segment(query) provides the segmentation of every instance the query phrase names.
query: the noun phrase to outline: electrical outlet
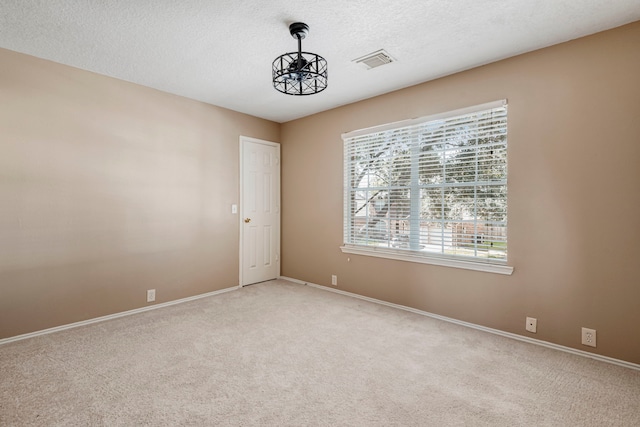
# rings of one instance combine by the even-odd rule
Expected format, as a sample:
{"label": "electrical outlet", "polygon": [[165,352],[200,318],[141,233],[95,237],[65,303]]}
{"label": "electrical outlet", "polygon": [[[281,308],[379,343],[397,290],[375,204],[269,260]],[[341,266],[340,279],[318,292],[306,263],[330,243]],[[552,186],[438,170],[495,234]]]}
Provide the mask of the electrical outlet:
{"label": "electrical outlet", "polygon": [[528,317],[526,319],[526,330],[532,333],[536,333],[537,329],[537,320],[536,318]]}
{"label": "electrical outlet", "polygon": [[154,302],[155,300],[156,294],[156,290],[154,289],[149,289],[151,290],[147,290],[147,302]]}
{"label": "electrical outlet", "polygon": [[333,286],[337,286],[337,275],[332,275],[331,278],[331,283]]}
{"label": "electrical outlet", "polygon": [[582,344],[587,346],[596,347],[596,330],[582,327]]}

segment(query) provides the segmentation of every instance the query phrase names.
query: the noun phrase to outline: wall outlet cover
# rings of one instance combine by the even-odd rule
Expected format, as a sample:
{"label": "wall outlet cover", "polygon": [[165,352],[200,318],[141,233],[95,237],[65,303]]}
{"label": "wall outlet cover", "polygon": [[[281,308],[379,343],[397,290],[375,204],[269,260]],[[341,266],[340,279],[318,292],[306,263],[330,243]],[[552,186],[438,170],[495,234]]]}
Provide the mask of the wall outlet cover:
{"label": "wall outlet cover", "polygon": [[581,339],[582,344],[587,346],[596,347],[596,330],[594,329],[584,328],[583,326],[582,331],[582,341]]}
{"label": "wall outlet cover", "polygon": [[537,331],[537,320],[536,318],[528,317],[526,319],[526,330],[532,333],[536,333]]}

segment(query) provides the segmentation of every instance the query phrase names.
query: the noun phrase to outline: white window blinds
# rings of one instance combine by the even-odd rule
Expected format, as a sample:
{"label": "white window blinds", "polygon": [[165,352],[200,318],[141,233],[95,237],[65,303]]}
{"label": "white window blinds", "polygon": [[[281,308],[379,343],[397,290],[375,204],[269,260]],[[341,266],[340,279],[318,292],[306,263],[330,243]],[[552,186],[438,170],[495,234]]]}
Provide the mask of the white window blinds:
{"label": "white window blinds", "polygon": [[507,106],[505,100],[452,112],[353,132],[344,135],[344,232],[345,246],[402,253],[410,252],[412,256],[441,257],[493,263],[505,263],[507,256]]}

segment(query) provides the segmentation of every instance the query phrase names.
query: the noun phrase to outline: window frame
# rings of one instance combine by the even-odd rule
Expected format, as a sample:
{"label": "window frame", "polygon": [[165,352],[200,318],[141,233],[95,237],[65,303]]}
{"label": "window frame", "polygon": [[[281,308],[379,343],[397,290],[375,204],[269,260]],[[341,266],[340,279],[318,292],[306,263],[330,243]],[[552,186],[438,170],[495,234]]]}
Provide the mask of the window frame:
{"label": "window frame", "polygon": [[[339,247],[343,253],[376,257],[411,262],[472,270],[509,275],[513,273],[513,267],[506,264],[508,259],[488,260],[453,254],[444,254],[435,252],[421,251],[364,245],[348,242],[349,236],[348,228],[351,220],[350,213],[350,166],[347,153],[349,141],[355,138],[388,131],[402,129],[427,123],[481,112],[507,106],[507,99],[500,100],[414,119],[400,121],[345,133],[342,135],[344,152],[343,179],[344,188],[343,192],[344,200],[343,225],[343,245]],[[509,145],[505,142],[505,148]],[[476,197],[473,202],[477,202]]]}

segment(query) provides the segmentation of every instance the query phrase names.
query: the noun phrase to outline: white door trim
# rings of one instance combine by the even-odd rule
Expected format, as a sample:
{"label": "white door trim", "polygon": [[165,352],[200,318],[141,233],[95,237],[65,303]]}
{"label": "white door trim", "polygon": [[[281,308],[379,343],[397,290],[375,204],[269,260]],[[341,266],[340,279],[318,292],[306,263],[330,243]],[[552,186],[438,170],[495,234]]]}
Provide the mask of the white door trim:
{"label": "white door trim", "polygon": [[[240,135],[239,142],[239,214],[238,218],[239,236],[239,287],[245,286],[243,269],[244,263],[243,257],[244,233],[243,221],[245,217],[244,204],[244,153],[243,147],[245,142],[261,144],[277,148],[278,154],[278,158],[280,158],[280,144],[278,143]],[[279,277],[281,272],[280,253],[281,235],[279,231],[277,241],[277,277]],[[281,230],[281,201],[280,184],[279,186],[277,196],[277,204],[279,211],[278,219],[279,225],[278,229]],[[278,161],[278,182],[280,183],[281,169],[281,163]]]}

